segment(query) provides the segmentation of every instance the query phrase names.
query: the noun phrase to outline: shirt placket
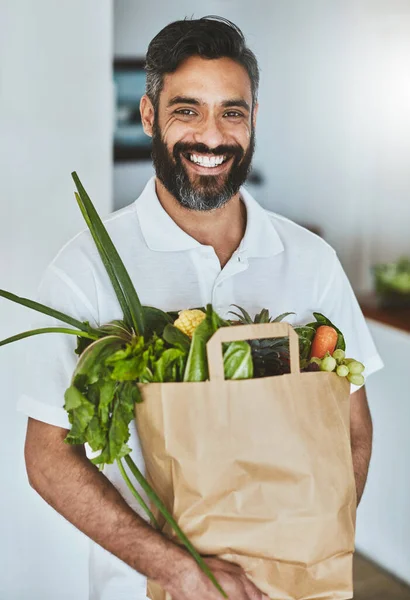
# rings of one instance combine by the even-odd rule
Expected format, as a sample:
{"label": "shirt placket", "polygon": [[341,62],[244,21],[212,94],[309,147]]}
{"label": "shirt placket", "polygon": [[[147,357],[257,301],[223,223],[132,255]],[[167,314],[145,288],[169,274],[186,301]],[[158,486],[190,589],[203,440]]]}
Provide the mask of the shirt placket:
{"label": "shirt placket", "polygon": [[211,246],[204,246],[193,257],[197,270],[201,296],[203,306],[211,302],[217,313],[223,318],[230,318],[229,311],[234,309],[231,305],[235,300],[233,293],[234,288],[233,281],[234,275],[248,269],[248,262],[246,257],[243,252],[236,251],[221,271],[219,260],[214,250]]}
{"label": "shirt placket", "polygon": [[231,305],[235,303],[234,290],[234,276],[248,268],[248,262],[246,257],[243,252],[236,251],[225,266],[219,273],[214,281],[212,291],[212,304],[217,313],[223,318],[226,319],[235,318],[229,312],[236,309]]}

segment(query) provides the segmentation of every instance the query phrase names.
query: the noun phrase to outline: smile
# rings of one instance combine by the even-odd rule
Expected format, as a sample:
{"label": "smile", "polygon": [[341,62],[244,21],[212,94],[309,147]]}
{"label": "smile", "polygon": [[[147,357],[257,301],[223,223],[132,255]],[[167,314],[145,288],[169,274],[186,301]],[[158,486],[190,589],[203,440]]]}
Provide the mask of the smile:
{"label": "smile", "polygon": [[183,156],[192,163],[201,167],[212,169],[218,167],[229,160],[230,157],[226,155],[214,156],[216,155],[207,155],[191,153],[185,153]]}

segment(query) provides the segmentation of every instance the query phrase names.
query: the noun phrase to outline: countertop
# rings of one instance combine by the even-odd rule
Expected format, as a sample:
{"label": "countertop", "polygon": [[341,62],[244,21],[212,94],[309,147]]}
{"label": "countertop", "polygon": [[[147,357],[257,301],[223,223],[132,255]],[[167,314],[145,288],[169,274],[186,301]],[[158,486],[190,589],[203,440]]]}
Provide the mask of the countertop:
{"label": "countertop", "polygon": [[370,294],[366,295],[359,295],[358,300],[365,317],[410,333],[410,308],[392,308],[388,309],[380,307],[375,294]]}

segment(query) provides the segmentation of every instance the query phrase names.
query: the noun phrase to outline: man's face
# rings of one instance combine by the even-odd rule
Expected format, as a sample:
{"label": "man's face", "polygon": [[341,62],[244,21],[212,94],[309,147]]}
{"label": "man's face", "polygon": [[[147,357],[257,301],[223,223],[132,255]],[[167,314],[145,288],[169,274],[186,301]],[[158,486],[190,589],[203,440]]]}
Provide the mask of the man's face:
{"label": "man's face", "polygon": [[195,56],[183,62],[175,73],[166,75],[157,113],[152,126],[153,148],[153,160],[157,176],[166,188],[184,207],[195,210],[211,210],[222,206],[236,194],[248,175],[254,150],[254,123],[252,119],[252,94],[249,76],[243,67],[229,58],[208,60]]}

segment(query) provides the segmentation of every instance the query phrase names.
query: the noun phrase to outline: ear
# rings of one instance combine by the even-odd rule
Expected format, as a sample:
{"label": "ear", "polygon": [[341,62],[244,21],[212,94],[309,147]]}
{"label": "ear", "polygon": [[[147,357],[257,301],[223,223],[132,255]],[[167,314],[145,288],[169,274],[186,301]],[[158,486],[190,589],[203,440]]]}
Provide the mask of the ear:
{"label": "ear", "polygon": [[147,95],[143,95],[140,101],[140,110],[142,123],[144,131],[148,136],[152,137],[152,132],[155,115],[154,107],[151,101]]}
{"label": "ear", "polygon": [[256,126],[257,115],[259,106],[259,103],[255,103],[254,107],[253,108],[252,121],[254,129]]}

